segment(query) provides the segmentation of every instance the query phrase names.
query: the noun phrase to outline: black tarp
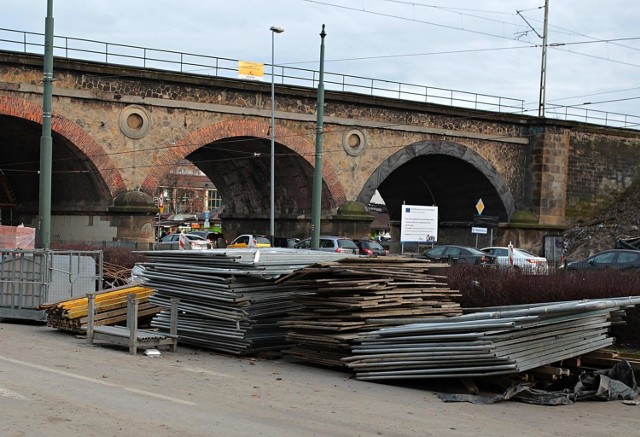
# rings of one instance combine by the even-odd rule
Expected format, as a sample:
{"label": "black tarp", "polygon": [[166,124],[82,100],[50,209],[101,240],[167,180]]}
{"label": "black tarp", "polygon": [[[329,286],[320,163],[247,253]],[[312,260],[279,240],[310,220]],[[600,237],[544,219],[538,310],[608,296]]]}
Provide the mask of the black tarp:
{"label": "black tarp", "polygon": [[502,393],[494,396],[490,396],[463,394],[439,393],[437,397],[446,402],[470,402],[476,404],[489,404],[507,400],[511,400],[540,405],[565,405],[572,404],[578,401],[592,400],[597,401],[622,400],[635,400],[638,396],[638,390],[633,369],[626,360],[622,360],[610,369],[582,373],[572,380],[571,378],[565,378],[564,382],[565,388],[551,386],[543,389],[537,388],[531,383],[520,383],[512,386]]}

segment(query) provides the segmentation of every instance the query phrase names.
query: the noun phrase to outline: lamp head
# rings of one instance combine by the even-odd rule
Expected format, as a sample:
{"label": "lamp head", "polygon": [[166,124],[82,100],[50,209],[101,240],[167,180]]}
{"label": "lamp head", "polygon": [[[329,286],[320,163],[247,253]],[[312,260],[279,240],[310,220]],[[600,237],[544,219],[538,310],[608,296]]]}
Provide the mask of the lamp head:
{"label": "lamp head", "polygon": [[277,33],[283,33],[284,31],[285,30],[281,27],[275,26],[271,26],[270,29],[272,32]]}

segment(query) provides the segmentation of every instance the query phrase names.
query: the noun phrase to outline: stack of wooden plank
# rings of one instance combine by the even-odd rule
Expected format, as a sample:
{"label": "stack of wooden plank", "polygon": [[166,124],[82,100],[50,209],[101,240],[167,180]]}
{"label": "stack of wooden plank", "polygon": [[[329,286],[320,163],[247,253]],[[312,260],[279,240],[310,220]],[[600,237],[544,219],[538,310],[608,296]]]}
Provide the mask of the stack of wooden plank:
{"label": "stack of wooden plank", "polygon": [[458,291],[450,290],[443,277],[429,273],[435,267],[441,268],[445,265],[431,263],[423,260],[391,257],[373,258],[351,258],[313,265],[280,279],[276,283],[297,286],[293,301],[303,309],[294,311],[280,325],[289,329],[288,339],[294,346],[286,352],[291,356],[317,364],[335,367],[343,366],[342,358],[350,355],[352,343],[361,334],[391,324],[407,323],[426,318],[460,315],[462,311],[459,304],[453,300],[460,295]]}
{"label": "stack of wooden plank", "polygon": [[[148,298],[153,294],[153,289],[139,284],[133,284],[105,290],[96,293],[95,302],[96,313],[95,322],[96,326],[121,324],[126,321],[127,311],[127,298],[129,294],[135,294],[139,304],[138,318],[150,317],[161,311],[161,307],[150,302]],[[52,303],[42,304],[38,309],[47,311],[47,325],[62,330],[78,333],[85,332],[88,319],[88,300],[86,296],[79,298],[72,298]]]}

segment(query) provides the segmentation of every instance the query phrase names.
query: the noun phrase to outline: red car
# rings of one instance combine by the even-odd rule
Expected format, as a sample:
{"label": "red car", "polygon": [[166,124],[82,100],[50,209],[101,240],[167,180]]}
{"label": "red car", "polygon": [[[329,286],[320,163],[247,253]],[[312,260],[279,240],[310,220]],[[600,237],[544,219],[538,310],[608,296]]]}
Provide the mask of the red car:
{"label": "red car", "polygon": [[372,240],[360,240],[355,242],[358,247],[360,255],[365,255],[371,257],[384,256],[388,254],[386,250],[382,246],[381,244],[376,241]]}

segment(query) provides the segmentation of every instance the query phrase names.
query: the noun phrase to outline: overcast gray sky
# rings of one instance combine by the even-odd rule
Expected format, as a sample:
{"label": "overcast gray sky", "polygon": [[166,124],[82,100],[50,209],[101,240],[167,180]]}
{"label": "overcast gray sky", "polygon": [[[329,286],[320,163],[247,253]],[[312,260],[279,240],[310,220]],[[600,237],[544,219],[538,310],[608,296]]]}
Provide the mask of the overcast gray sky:
{"label": "overcast gray sky", "polygon": [[[321,26],[326,24],[325,71],[523,99],[527,110],[537,115],[541,64],[541,50],[544,16],[544,0],[417,0],[412,2],[395,0],[245,0],[225,1],[111,0],[107,1],[53,0],[56,35],[267,63],[271,61],[271,26],[278,25],[286,30],[275,39],[275,63],[318,70]],[[549,21],[547,75],[547,104],[576,105],[580,108],[629,114],[640,116],[640,4],[635,0],[549,0]],[[1,0],[0,28],[43,33],[47,0]]]}

